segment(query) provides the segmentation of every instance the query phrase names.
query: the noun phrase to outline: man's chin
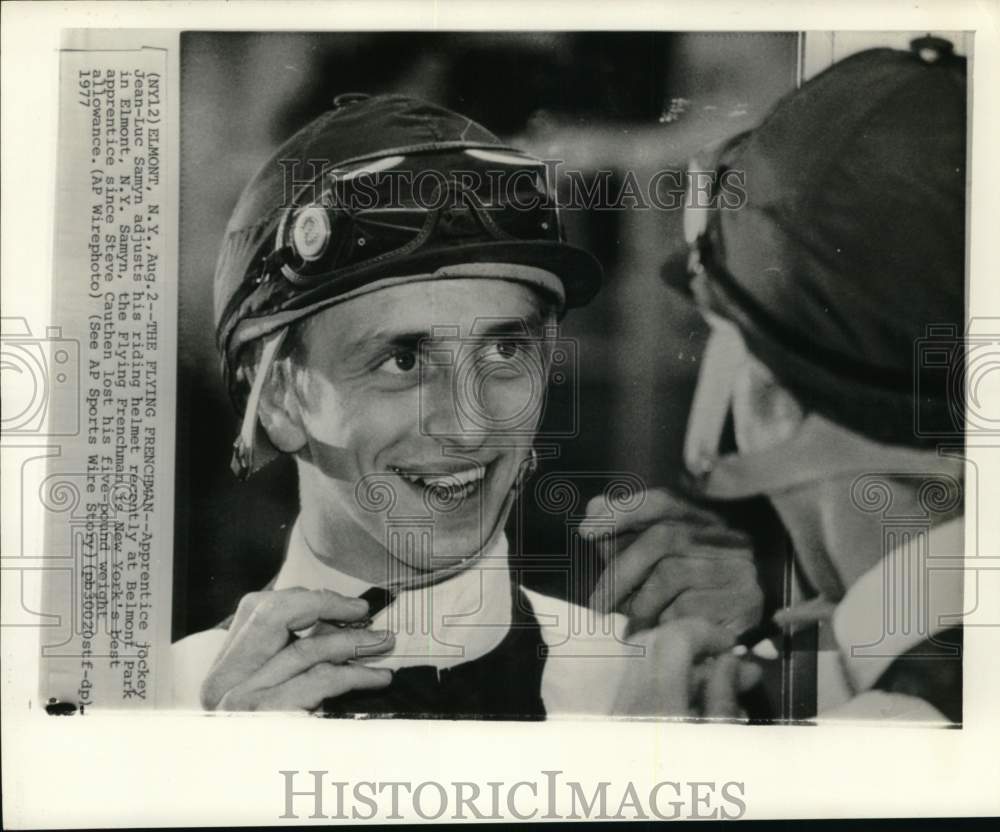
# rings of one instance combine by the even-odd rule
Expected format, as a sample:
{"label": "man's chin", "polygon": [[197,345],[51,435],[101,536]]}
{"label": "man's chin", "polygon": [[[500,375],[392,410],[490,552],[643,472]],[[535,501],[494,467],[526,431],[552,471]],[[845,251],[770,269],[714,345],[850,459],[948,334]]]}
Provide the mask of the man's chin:
{"label": "man's chin", "polygon": [[421,529],[413,528],[414,534],[410,541],[420,540],[421,544],[417,546],[407,545],[400,546],[392,554],[396,559],[417,572],[423,573],[450,569],[467,560],[473,560],[496,538],[487,530],[480,529],[478,522],[473,529],[458,531],[444,531],[432,526]]}
{"label": "man's chin", "polygon": [[[486,488],[471,498],[446,507],[439,505],[429,509],[424,494],[408,493],[409,500],[400,499],[392,508],[398,519],[387,522],[385,530],[391,554],[397,561],[418,572],[429,572],[447,569],[478,555],[502,533],[507,516],[499,517],[504,508],[503,501],[496,499],[492,483],[488,483]],[[407,491],[418,492],[408,487]]]}

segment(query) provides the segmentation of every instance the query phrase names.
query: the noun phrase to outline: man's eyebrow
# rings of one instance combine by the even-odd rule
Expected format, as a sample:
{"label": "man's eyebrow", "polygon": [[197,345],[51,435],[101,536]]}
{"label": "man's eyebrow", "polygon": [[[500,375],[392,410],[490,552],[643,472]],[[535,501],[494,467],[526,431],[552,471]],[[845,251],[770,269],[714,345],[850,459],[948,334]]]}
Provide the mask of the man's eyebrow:
{"label": "man's eyebrow", "polygon": [[537,335],[541,333],[546,319],[539,313],[533,313],[526,316],[517,318],[496,319],[485,322],[479,321],[469,336],[473,338],[510,335]]}
{"label": "man's eyebrow", "polygon": [[362,350],[372,352],[391,347],[416,349],[422,340],[430,338],[432,333],[428,330],[398,331],[378,328],[363,332],[348,342],[347,348],[352,351]]}
{"label": "man's eyebrow", "polygon": [[459,328],[453,325],[431,326],[425,329],[395,331],[383,328],[371,329],[360,333],[347,344],[348,350],[375,351],[387,348],[416,349],[423,343],[431,343],[461,338],[474,340],[499,336],[530,335],[537,336],[542,330],[545,318],[539,313],[533,313],[523,317],[481,320],[476,323],[472,332],[459,336]]}

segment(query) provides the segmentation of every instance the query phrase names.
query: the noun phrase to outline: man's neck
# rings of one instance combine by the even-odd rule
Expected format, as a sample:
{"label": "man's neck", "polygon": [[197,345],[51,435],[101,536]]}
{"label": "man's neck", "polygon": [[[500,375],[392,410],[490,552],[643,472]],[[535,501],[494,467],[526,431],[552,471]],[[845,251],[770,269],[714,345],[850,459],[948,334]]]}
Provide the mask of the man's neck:
{"label": "man's neck", "polygon": [[416,574],[415,570],[390,555],[386,541],[377,540],[349,518],[337,517],[309,506],[304,500],[298,522],[304,540],[314,556],[323,563],[341,572],[374,585],[383,585],[396,578],[406,578]]}
{"label": "man's neck", "polygon": [[[895,526],[885,518],[925,518],[928,527],[933,527],[961,515],[963,507],[960,495],[953,500],[946,496],[941,498],[940,508],[950,501],[954,503],[953,511],[935,511],[928,494],[927,483],[941,483],[941,494],[948,486],[948,480],[931,474],[913,477],[887,474],[879,481],[889,498],[885,512],[863,510],[856,502],[845,500],[841,491],[834,496],[821,492],[827,499],[814,506],[814,523],[826,536],[826,547],[843,587],[847,590],[863,575],[878,564],[887,553],[890,543],[885,533]],[[840,506],[842,513],[832,520],[823,514],[833,506]],[[837,482],[840,488],[847,488],[846,483]]]}

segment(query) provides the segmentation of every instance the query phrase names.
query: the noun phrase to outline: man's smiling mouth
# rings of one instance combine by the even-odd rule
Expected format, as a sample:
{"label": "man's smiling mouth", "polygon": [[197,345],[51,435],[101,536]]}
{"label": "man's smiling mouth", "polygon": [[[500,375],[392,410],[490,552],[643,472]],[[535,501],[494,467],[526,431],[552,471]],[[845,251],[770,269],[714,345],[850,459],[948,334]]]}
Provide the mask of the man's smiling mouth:
{"label": "man's smiling mouth", "polygon": [[484,465],[474,465],[452,471],[429,470],[425,468],[407,468],[393,465],[389,466],[390,471],[418,490],[431,492],[434,497],[448,504],[456,504],[467,499],[480,490],[488,472],[492,470],[495,461]]}

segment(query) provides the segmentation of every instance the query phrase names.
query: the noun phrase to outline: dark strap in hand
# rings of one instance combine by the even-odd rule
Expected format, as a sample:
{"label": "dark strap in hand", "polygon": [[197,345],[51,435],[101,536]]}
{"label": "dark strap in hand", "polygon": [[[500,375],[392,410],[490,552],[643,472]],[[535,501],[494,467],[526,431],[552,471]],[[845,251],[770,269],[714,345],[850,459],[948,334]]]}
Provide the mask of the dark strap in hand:
{"label": "dark strap in hand", "polygon": [[369,603],[368,617],[373,618],[386,607],[395,599],[395,595],[390,591],[382,587],[372,586],[358,597]]}

